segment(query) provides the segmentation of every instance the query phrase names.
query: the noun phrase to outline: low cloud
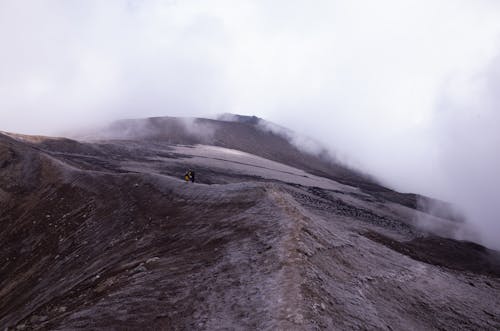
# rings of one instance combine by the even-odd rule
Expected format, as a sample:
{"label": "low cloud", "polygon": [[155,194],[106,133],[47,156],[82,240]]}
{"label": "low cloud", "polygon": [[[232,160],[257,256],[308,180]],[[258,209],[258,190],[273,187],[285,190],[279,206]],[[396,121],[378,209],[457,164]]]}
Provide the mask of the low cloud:
{"label": "low cloud", "polygon": [[476,226],[481,241],[492,247],[500,249],[500,205],[499,201],[500,175],[500,132],[498,128],[500,121],[500,98],[497,91],[500,91],[500,55],[475,75],[468,75],[455,77],[446,84],[435,114],[434,126],[440,168],[435,170],[442,177],[440,189],[447,198],[463,209],[470,223]]}

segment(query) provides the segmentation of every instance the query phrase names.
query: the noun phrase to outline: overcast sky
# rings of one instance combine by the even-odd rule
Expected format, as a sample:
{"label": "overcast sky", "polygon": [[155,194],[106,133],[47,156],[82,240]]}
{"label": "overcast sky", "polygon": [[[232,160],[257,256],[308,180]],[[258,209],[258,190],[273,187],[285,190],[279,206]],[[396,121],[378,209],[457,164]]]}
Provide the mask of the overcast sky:
{"label": "overcast sky", "polygon": [[206,116],[226,112],[256,115],[320,140],[341,158],[377,176],[398,190],[419,192],[450,200],[460,205],[472,220],[481,227],[486,242],[500,241],[487,230],[494,225],[500,231],[500,46],[500,0],[346,0],[312,1],[286,0],[260,1],[202,0],[166,1],[160,0],[54,1],[0,0],[0,130],[38,134],[53,134],[73,128],[120,118],[155,116]]}

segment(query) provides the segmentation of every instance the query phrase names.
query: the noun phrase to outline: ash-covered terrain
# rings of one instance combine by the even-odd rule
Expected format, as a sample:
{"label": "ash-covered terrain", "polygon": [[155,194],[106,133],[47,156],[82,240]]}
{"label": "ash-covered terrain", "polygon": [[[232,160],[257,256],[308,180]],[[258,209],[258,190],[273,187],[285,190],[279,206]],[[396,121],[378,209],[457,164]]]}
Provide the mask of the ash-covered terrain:
{"label": "ash-covered terrain", "polygon": [[[76,140],[0,133],[0,330],[411,330],[500,330],[500,254],[475,243],[456,240],[466,222],[447,204],[413,194],[402,194],[384,187],[368,176],[349,169],[324,153],[310,154],[295,147],[284,133],[264,129],[254,117],[236,117],[229,120],[158,118],[122,121]],[[188,168],[196,171],[196,183],[185,182],[182,177]]]}

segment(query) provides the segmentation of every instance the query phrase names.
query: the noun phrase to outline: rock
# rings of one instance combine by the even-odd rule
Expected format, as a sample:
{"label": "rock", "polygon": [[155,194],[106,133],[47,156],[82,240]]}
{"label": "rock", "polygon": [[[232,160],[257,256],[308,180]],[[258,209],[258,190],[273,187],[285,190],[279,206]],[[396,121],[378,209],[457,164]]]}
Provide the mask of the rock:
{"label": "rock", "polygon": [[144,265],[144,263],[141,263],[141,264],[137,266],[137,267],[132,270],[132,273],[146,272],[147,270],[147,269]]}
{"label": "rock", "polygon": [[297,313],[295,314],[291,314],[286,317],[291,321],[296,324],[302,324],[304,319],[303,315],[301,313]]}
{"label": "rock", "polygon": [[153,258],[149,258],[148,261],[147,259],[145,263],[148,264],[156,262],[160,260],[160,258],[158,257],[151,257]]}
{"label": "rock", "polygon": [[59,307],[56,309],[56,312],[61,313],[65,313],[67,311],[67,307],[63,306]]}
{"label": "rock", "polygon": [[114,284],[114,278],[110,278],[105,281],[101,283],[95,288],[95,292],[100,293],[104,292],[105,290]]}
{"label": "rock", "polygon": [[48,320],[48,318],[47,316],[43,316],[35,315],[30,318],[30,322],[33,324],[44,322],[44,321]]}
{"label": "rock", "polygon": [[24,330],[26,329],[26,325],[25,324],[21,324],[17,326],[16,329],[17,330]]}

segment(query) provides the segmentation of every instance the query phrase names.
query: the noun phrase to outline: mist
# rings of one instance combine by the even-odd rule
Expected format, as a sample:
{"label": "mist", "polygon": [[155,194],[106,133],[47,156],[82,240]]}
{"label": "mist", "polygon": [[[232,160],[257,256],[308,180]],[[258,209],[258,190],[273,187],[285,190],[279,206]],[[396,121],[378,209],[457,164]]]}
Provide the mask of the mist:
{"label": "mist", "polygon": [[295,143],[316,152],[319,141],[343,162],[375,176],[385,184],[400,191],[420,193],[452,202],[462,210],[484,244],[500,250],[500,209],[498,189],[500,185],[499,131],[500,116],[500,2],[492,0],[399,1],[395,0],[367,1],[238,1],[162,1],[34,1],[0,1],[0,130],[20,133],[58,135],[124,118],[140,118],[153,116],[212,117],[220,113],[255,115],[297,132],[308,139],[296,139]]}

